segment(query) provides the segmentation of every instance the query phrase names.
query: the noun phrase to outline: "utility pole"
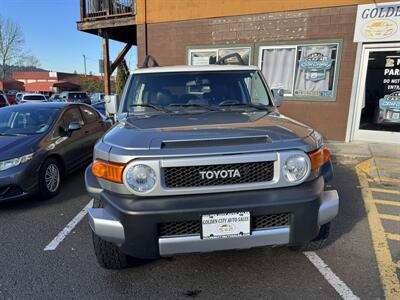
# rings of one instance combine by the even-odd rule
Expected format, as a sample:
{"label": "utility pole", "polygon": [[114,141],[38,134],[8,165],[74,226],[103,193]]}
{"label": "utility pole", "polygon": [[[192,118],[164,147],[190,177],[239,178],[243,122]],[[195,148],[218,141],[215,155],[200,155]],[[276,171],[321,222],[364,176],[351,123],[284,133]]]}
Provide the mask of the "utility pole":
{"label": "utility pole", "polygon": [[85,78],[87,76],[87,72],[86,61],[86,56],[87,55],[83,54],[84,64],[84,70]]}

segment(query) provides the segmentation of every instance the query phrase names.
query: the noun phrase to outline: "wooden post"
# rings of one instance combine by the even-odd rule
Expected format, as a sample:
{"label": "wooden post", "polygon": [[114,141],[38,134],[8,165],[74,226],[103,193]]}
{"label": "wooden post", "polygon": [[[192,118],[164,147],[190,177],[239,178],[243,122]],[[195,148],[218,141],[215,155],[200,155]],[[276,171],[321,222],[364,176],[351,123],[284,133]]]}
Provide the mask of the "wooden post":
{"label": "wooden post", "polygon": [[109,41],[107,33],[106,32],[103,36],[103,55],[104,75],[104,91],[105,95],[110,95],[111,93],[111,69],[110,65],[109,46]]}
{"label": "wooden post", "polygon": [[80,0],[80,10],[81,20],[84,20],[86,17],[86,0]]}
{"label": "wooden post", "polygon": [[132,46],[132,43],[128,43],[121,51],[118,55],[114,62],[111,65],[111,73],[112,73],[116,70],[118,66],[124,58],[125,56],[128,52]]}

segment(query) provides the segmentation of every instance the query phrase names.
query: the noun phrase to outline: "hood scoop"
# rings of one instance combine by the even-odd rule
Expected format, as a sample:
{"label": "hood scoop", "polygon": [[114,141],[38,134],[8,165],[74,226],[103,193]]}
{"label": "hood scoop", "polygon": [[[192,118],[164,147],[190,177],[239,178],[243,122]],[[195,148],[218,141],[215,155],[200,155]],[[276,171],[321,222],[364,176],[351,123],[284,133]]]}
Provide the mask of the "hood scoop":
{"label": "hood scoop", "polygon": [[260,144],[264,144],[273,143],[269,136],[247,136],[245,137],[241,137],[219,138],[197,139],[173,140],[166,140],[161,142],[160,149],[178,149],[182,148],[203,147],[215,147],[224,146],[239,145]]}

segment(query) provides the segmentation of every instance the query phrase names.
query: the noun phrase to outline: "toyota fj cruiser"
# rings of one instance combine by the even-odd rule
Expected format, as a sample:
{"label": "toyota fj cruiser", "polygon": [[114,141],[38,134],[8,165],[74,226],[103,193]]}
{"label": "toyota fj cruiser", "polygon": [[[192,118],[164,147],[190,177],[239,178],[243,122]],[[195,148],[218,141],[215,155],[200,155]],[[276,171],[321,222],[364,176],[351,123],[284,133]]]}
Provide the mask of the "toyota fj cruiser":
{"label": "toyota fj cruiser", "polygon": [[88,192],[95,200],[93,208],[89,209],[89,222],[92,229],[95,254],[100,265],[105,268],[116,269],[127,267],[132,261],[186,253],[248,248],[271,245],[287,245],[294,249],[308,250],[321,248],[329,235],[330,222],[338,214],[339,198],[335,190],[325,191],[325,183],[333,176],[330,154],[319,133],[311,128],[279,113],[278,108],[282,99],[282,90],[270,90],[257,66],[227,65],[223,58],[214,65],[202,66],[174,66],[168,67],[146,66],[134,72],[127,82],[117,114],[118,122],[95,146],[93,163],[86,170],[85,179]]}

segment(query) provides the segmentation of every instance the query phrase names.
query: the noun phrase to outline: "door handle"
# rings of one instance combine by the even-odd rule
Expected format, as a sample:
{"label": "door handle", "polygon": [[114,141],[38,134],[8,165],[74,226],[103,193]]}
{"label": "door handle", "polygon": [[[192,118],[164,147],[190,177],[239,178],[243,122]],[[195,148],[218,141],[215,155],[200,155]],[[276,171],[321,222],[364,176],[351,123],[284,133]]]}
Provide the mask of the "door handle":
{"label": "door handle", "polygon": [[86,134],[88,134],[90,132],[87,130],[83,132]]}

